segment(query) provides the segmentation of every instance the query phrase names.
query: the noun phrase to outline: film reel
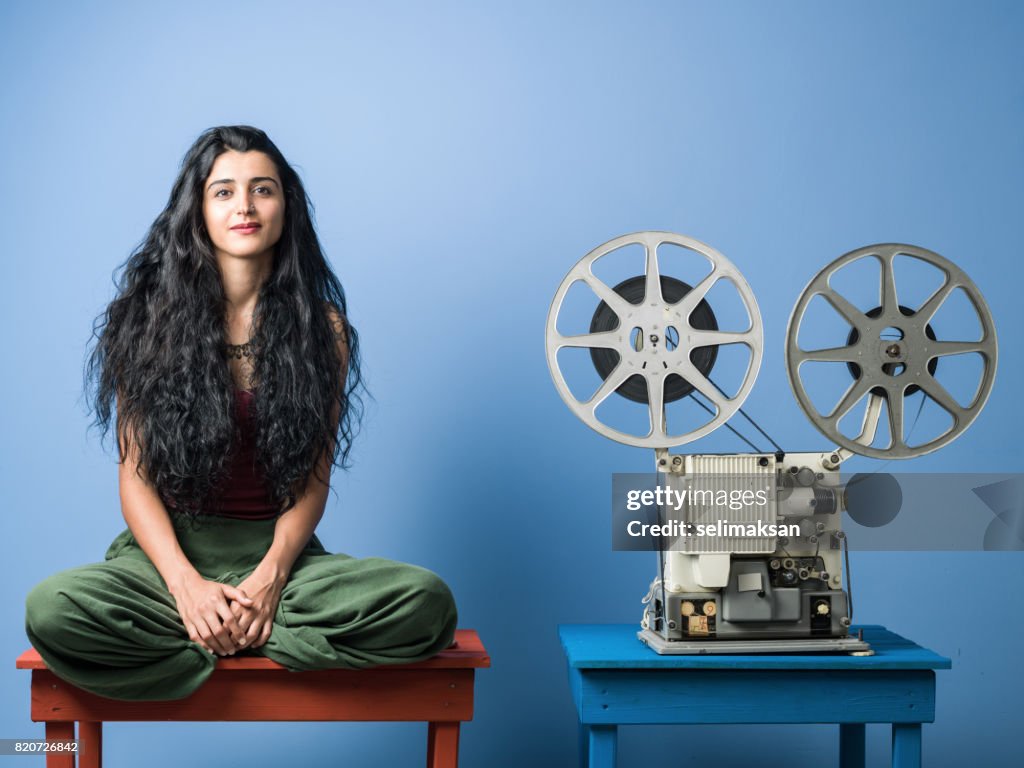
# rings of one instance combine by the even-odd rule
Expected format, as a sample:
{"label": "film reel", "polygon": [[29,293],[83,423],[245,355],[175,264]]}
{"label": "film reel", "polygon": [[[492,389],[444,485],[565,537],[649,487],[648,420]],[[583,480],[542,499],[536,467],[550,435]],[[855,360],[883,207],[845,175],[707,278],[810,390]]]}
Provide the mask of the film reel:
{"label": "film reel", "polygon": [[[993,385],[998,357],[995,327],[986,302],[971,279],[951,261],[927,249],[905,244],[880,244],[861,248],[843,255],[821,270],[809,283],[795,305],[787,327],[786,360],[790,386],[803,411],[822,434],[849,451],[877,458],[910,458],[930,453],[953,441],[970,426],[985,405]],[[820,295],[851,327],[844,344],[824,349],[802,350],[797,341],[811,299]],[[813,404],[799,372],[802,365],[818,363],[845,363],[854,379],[829,413],[823,413]],[[862,259],[876,259],[880,267],[879,306],[863,312],[830,284],[838,270]],[[893,259],[906,256],[940,270],[944,279],[942,285],[916,309],[902,305],[898,297]],[[976,341],[953,341],[939,339],[931,323],[935,315],[957,288],[963,291],[977,315],[982,337]],[[921,391],[951,417],[951,426],[943,433],[919,445],[908,444],[906,432],[906,398]],[[978,353],[984,361],[975,394],[964,406],[934,376],[943,356]],[[860,434],[851,437],[840,430],[840,421],[867,398]],[[890,441],[887,447],[873,447],[884,404]],[[893,338],[886,338],[884,332],[889,331]]]}
{"label": "film reel", "polygon": [[[641,232],[618,237],[595,248],[575,265],[561,282],[549,309],[545,335],[547,363],[558,393],[578,418],[603,436],[635,447],[668,448],[696,440],[722,425],[739,409],[754,384],[763,354],[763,326],[754,294],[737,268],[717,250],[692,238],[668,232]],[[575,398],[558,363],[558,351],[567,347],[589,348],[603,383],[586,401]],[[750,351],[750,360],[737,392],[729,398],[707,377],[715,358],[707,350],[730,344],[744,344]],[[581,280],[600,301],[588,334],[562,335],[558,330],[558,320],[569,288]],[[711,263],[711,272],[693,287],[660,272],[657,251],[661,244],[677,245],[701,255]],[[615,428],[598,418],[596,409],[615,392],[630,399],[646,403],[650,427],[646,434],[631,434]],[[594,275],[593,263],[614,251],[636,243],[644,246],[645,273],[612,287]],[[696,390],[715,408],[711,419],[695,429],[678,434],[668,434],[665,417],[665,403]],[[734,287],[751,323],[744,331],[720,331],[704,299],[710,290],[723,279]],[[683,386],[673,385],[674,375],[683,380]],[[609,312],[618,320],[610,329]],[[639,390],[634,378],[644,381]],[[606,349],[616,355],[601,355]]]}

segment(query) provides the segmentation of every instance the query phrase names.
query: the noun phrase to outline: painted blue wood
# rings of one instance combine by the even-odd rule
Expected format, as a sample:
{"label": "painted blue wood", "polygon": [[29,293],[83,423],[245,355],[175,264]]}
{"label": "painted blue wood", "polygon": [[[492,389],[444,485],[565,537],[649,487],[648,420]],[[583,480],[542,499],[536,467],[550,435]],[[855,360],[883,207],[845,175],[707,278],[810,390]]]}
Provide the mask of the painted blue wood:
{"label": "painted blue wood", "polygon": [[863,768],[865,761],[865,722],[893,723],[893,768],[921,768],[921,723],[935,720],[935,669],[950,669],[952,661],[874,624],[862,628],[876,655],[868,657],[826,654],[802,654],[659,656],[636,639],[635,625],[565,625],[558,629],[568,659],[570,685],[581,723],[580,764],[614,768],[618,724],[669,723],[840,723],[840,768]]}
{"label": "painted blue wood", "polygon": [[600,725],[588,726],[589,736],[589,768],[615,768],[617,753],[617,730],[616,726]]}
{"label": "painted blue wood", "polygon": [[922,760],[922,750],[921,729],[920,725],[906,724],[893,724],[892,731],[892,768],[919,768]]}
{"label": "painted blue wood", "polygon": [[840,768],[865,768],[866,747],[866,729],[864,724],[850,723],[841,723],[839,727],[840,733]]}
{"label": "painted blue wood", "polygon": [[933,722],[935,714],[935,679],[932,670],[882,670],[878,671],[796,670],[631,670],[619,669],[573,670],[580,678],[577,705],[581,723],[655,724],[660,723],[748,723]]}
{"label": "painted blue wood", "polygon": [[606,625],[563,625],[559,627],[559,634],[570,665],[576,668],[626,668],[771,669],[951,669],[951,659],[939,655],[877,625],[863,625],[864,638],[875,651],[875,656],[859,657],[842,654],[789,654],[664,656],[656,653],[636,638],[637,625],[610,624]]}
{"label": "painted blue wood", "polygon": [[590,727],[582,724],[580,724],[578,734],[578,762],[579,768],[587,768],[589,765],[589,747]]}

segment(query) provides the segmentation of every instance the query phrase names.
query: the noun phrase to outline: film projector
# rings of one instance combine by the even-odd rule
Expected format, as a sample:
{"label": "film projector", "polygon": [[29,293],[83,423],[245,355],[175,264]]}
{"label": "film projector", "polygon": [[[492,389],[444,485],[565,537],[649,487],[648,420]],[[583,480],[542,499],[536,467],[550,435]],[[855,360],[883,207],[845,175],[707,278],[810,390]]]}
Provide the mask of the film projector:
{"label": "film projector", "polygon": [[[992,388],[997,364],[997,340],[991,314],[977,287],[961,269],[941,255],[913,245],[885,244],[863,247],[840,257],[815,274],[797,300],[786,330],[785,361],[790,387],[804,413],[835,448],[808,452],[784,452],[741,408],[753,386],[765,351],[762,319],[752,289],[735,265],[715,249],[692,238],[666,232],[641,232],[616,238],[592,250],[568,272],[551,302],[545,333],[547,363],[559,395],[579,419],[603,436],[627,445],[653,449],[659,488],[672,503],[657,502],[660,522],[670,510],[678,530],[691,531],[704,522],[705,535],[658,536],[658,572],[645,599],[639,638],[658,653],[872,652],[862,638],[852,635],[849,548],[840,517],[856,507],[855,481],[877,475],[858,475],[844,484],[839,465],[855,454],[878,459],[907,459],[930,453],[958,438],[982,411]],[[736,454],[673,454],[669,450],[706,436],[725,425],[755,450]],[[738,412],[775,448],[764,452],[734,428]],[[947,318],[951,306],[967,317],[966,338],[959,338]],[[708,504],[723,490],[739,503]],[[943,379],[955,371],[957,388]]]}

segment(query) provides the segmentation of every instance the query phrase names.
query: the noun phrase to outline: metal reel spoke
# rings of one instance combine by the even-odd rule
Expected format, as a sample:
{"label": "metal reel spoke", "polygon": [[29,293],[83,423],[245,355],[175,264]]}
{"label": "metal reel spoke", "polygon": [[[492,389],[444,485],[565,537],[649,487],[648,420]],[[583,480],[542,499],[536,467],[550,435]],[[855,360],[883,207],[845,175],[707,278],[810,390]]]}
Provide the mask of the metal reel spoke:
{"label": "metal reel spoke", "polygon": [[868,397],[868,401],[862,422],[861,431],[854,440],[855,443],[862,445],[870,445],[873,441],[877,433],[877,428],[881,413],[881,409],[883,398],[877,394],[871,393]]}
{"label": "metal reel spoke", "polygon": [[969,415],[969,409],[962,408],[949,391],[932,376],[927,376],[917,382],[924,392],[944,410],[952,416],[954,423],[954,428],[964,421]]}
{"label": "metal reel spoke", "polygon": [[[910,458],[932,452],[958,437],[974,420],[985,404],[993,386],[998,353],[994,324],[983,297],[969,277],[952,262],[931,251],[911,245],[885,244],[860,248],[837,259],[812,278],[795,305],[787,328],[786,359],[790,386],[802,409],[819,431],[848,451],[878,458]],[[806,351],[796,343],[812,297],[821,296],[856,330],[855,340],[846,346]],[[823,362],[846,363],[855,378],[830,414],[819,413],[809,397],[800,374],[801,365]],[[844,267],[866,257],[880,262],[879,308],[863,313],[829,284],[830,277]],[[981,341],[949,341],[933,338],[937,332],[928,323],[956,288],[964,290],[982,328]],[[900,305],[894,266],[896,256],[909,256],[942,271],[945,281],[917,310]],[[951,355],[980,353],[983,365],[976,396],[970,405],[963,408],[933,375],[938,360]],[[905,433],[906,396],[920,389],[954,420],[951,428],[921,445],[909,446]],[[839,422],[867,393],[869,399],[860,434],[852,438],[839,431]],[[877,431],[883,391],[891,440],[888,448],[872,447]],[[888,332],[893,328],[900,332],[895,337]]]}
{"label": "metal reel spoke", "polygon": [[799,354],[798,365],[807,362],[856,362],[857,356],[857,345],[814,350],[809,351],[803,350],[799,350]]}
{"label": "metal reel spoke", "polygon": [[620,345],[622,334],[619,330],[566,336],[558,334],[555,340],[560,348],[568,347],[599,348],[617,349]]}
{"label": "metal reel spoke", "polygon": [[[596,431],[619,442],[640,447],[665,448],[681,445],[708,434],[731,417],[751,391],[763,354],[763,328],[757,304],[749,285],[732,263],[712,247],[688,237],[666,232],[642,232],[617,238],[595,248],[574,266],[557,290],[548,314],[545,338],[549,370],[561,398],[581,420]],[[559,315],[569,288],[580,280],[617,315],[619,326],[613,330],[567,335],[557,331]],[[619,355],[618,364],[606,375],[599,366],[598,371],[604,378],[594,395],[584,402],[576,398],[570,390],[558,360],[558,350],[568,347],[613,350]],[[734,398],[727,398],[689,358],[691,350],[727,344],[744,344],[751,350],[749,366]],[[592,271],[595,261],[625,246],[640,244],[645,248],[644,299],[638,305],[626,300]],[[597,407],[633,376],[640,374],[647,383],[646,403],[650,426],[648,434],[631,434],[612,427],[598,418]],[[694,327],[691,317],[718,279],[728,279],[733,285],[750,320],[750,328],[743,332],[709,331]],[[677,302],[668,302],[663,295],[663,277],[657,260],[658,247],[664,243],[677,245],[711,261],[711,272]],[[718,409],[709,421],[684,434],[668,434],[666,424],[666,389],[669,375],[677,374]],[[633,344],[633,328],[640,329],[642,342]]]}
{"label": "metal reel spoke", "polygon": [[721,277],[718,270],[718,265],[714,264],[711,272],[707,275],[695,286],[678,302],[674,306],[681,315],[688,317],[705,297],[710,290],[718,281]]}
{"label": "metal reel spoke", "polygon": [[738,332],[708,331],[696,330],[689,335],[689,347],[694,348],[735,344],[742,344],[751,347],[756,336],[753,330]]}
{"label": "metal reel spoke", "polygon": [[624,364],[620,363],[608,376],[590,399],[585,404],[592,416],[603,401],[610,395],[633,374]]}
{"label": "metal reel spoke", "polygon": [[932,342],[928,347],[929,357],[937,357],[963,354],[968,353],[979,353],[986,357],[992,357],[995,353],[995,345],[993,339],[970,342]]}
{"label": "metal reel spoke", "polygon": [[657,439],[668,440],[665,430],[664,407],[664,398],[665,376],[649,374],[645,376],[648,390],[648,413],[650,420],[651,428],[650,437]]}
{"label": "metal reel spoke", "polygon": [[880,302],[882,309],[882,316],[888,318],[900,318],[900,307],[897,295],[893,260],[899,250],[892,248],[879,248],[878,258],[881,264],[880,279]]}
{"label": "metal reel spoke", "polygon": [[625,314],[627,314],[631,306],[627,301],[620,296],[609,286],[590,272],[589,264],[586,273],[579,278],[603,301],[614,311],[621,321]]}
{"label": "metal reel spoke", "polygon": [[685,361],[681,361],[675,372],[691,384],[694,388],[717,408],[719,413],[729,407],[730,399],[707,378],[687,359]]}
{"label": "metal reel spoke", "polygon": [[660,242],[653,232],[644,238],[646,287],[644,302],[650,304],[655,302],[659,303],[663,302],[661,287],[661,278],[657,255],[657,248]]}
{"label": "metal reel spoke", "polygon": [[933,294],[922,306],[917,312],[917,316],[924,322],[928,322],[932,319],[936,312],[951,294],[957,286],[955,282],[947,275],[946,282],[936,290]]}
{"label": "metal reel spoke", "polygon": [[905,390],[900,386],[899,388],[888,388],[887,393],[887,409],[889,420],[890,443],[891,447],[906,447],[904,432],[905,422]]}
{"label": "metal reel spoke", "polygon": [[840,401],[831,412],[827,416],[828,421],[835,425],[871,390],[872,384],[863,377],[850,384]]}
{"label": "metal reel spoke", "polygon": [[855,306],[840,294],[830,287],[826,287],[820,290],[820,294],[835,308],[850,325],[860,331],[866,316]]}

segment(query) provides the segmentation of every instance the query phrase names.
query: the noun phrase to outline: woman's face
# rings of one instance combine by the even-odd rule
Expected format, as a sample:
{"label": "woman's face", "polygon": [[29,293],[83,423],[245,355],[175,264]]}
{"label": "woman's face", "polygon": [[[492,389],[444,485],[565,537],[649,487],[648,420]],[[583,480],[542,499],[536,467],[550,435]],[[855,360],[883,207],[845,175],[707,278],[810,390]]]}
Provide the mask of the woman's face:
{"label": "woman's face", "polygon": [[206,227],[218,260],[233,258],[250,260],[259,258],[272,259],[273,248],[281,237],[284,222],[285,202],[279,174],[272,160],[264,153],[257,151],[242,152],[228,150],[217,157],[204,184],[203,199],[203,214]]}

